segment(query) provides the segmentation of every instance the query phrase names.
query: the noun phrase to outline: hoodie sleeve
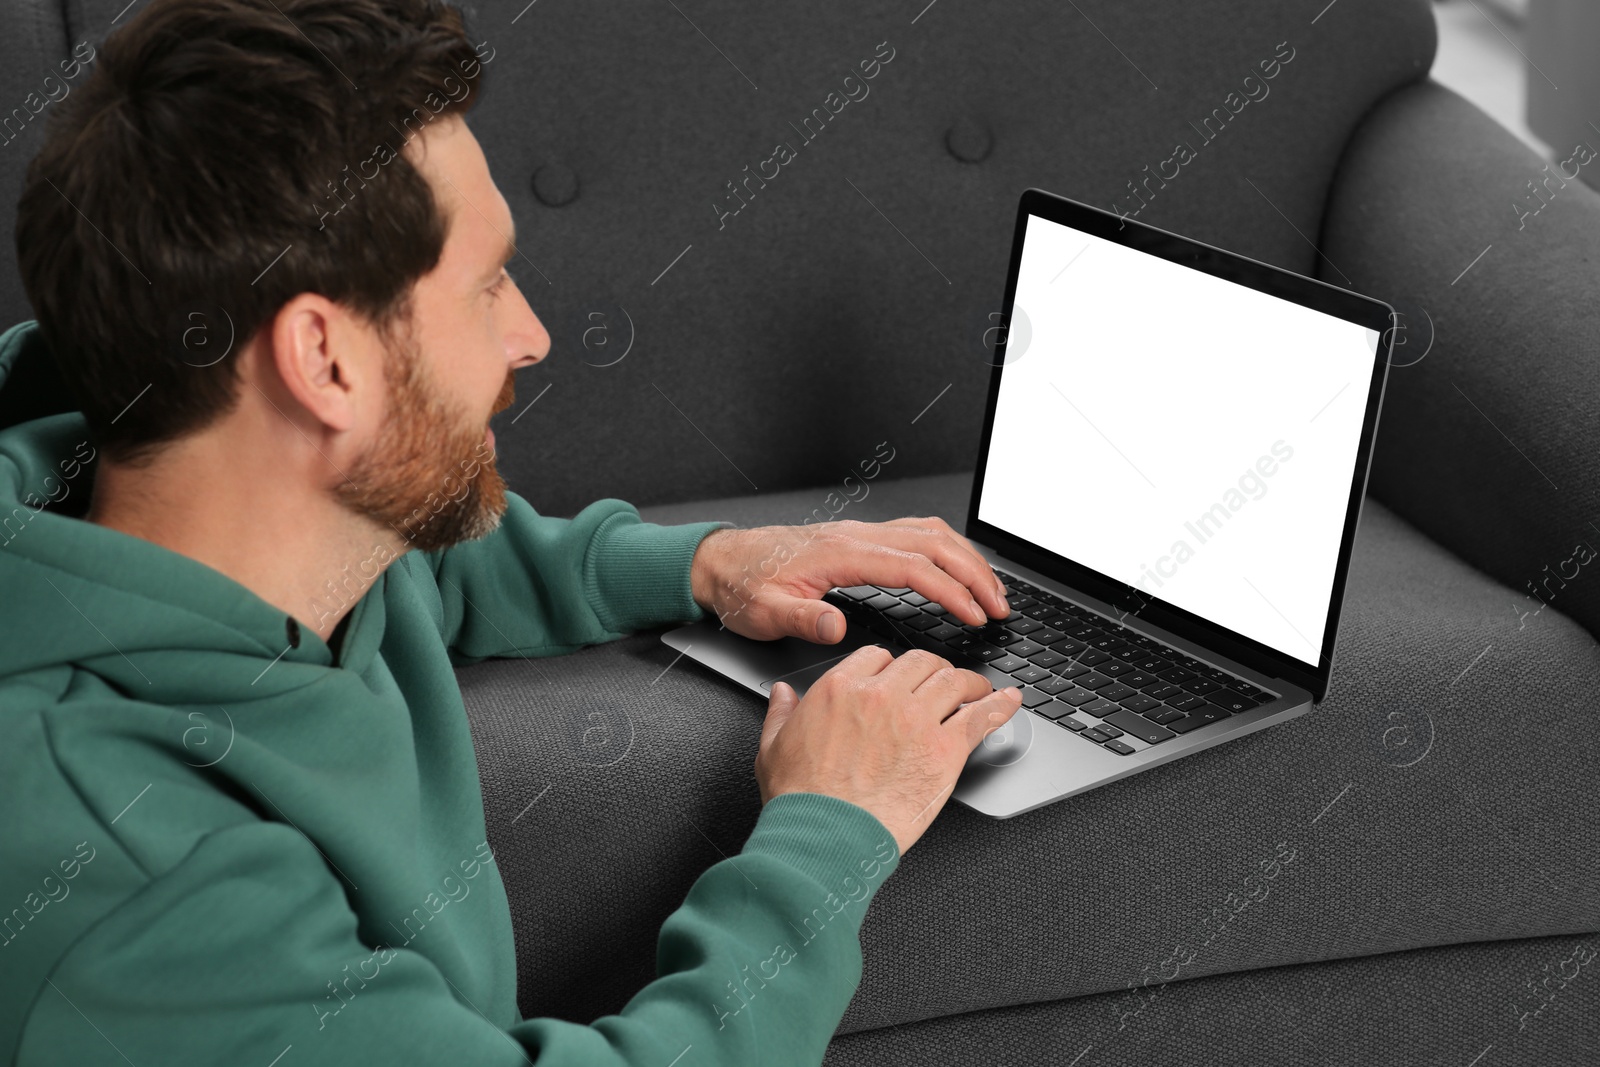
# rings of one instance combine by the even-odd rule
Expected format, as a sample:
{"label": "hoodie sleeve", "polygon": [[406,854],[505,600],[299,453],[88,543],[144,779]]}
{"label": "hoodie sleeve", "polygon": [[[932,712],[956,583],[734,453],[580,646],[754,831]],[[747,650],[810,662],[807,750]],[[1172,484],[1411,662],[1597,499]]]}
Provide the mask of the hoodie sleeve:
{"label": "hoodie sleeve", "polygon": [[517,1019],[510,993],[474,1003],[448,974],[420,951],[363,939],[343,887],[309,839],[281,822],[250,823],[207,835],[186,857],[97,922],[60,959],[35,997],[15,1050],[17,1067],[175,1062],[319,1065],[445,1063],[489,1067],[666,1067],[670,1064],[795,1066],[818,1065],[863,972],[859,933],[863,912],[900,857],[891,835],[873,815],[854,804],[819,794],[792,792],[769,801],[741,853],[707,868],[659,931],[656,977],[620,1011],[584,1025],[553,1018]]}
{"label": "hoodie sleeve", "polygon": [[471,664],[490,657],[557,655],[664,623],[698,621],[706,615],[692,597],[689,566],[701,540],[713,530],[734,525],[724,520],[665,526],[642,521],[633,505],[612,497],[593,502],[571,519],[542,516],[519,494],[507,493],[507,509],[498,530],[481,539],[423,554],[437,585],[443,611],[443,635],[455,666]]}

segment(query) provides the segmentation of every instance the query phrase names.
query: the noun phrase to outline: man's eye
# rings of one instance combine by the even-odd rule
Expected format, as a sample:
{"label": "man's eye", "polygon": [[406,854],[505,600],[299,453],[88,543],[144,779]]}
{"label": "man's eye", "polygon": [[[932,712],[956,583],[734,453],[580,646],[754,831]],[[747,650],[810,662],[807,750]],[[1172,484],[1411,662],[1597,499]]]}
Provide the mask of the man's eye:
{"label": "man's eye", "polygon": [[505,285],[511,280],[509,274],[503,269],[500,278],[487,290],[490,294],[497,295],[501,292]]}

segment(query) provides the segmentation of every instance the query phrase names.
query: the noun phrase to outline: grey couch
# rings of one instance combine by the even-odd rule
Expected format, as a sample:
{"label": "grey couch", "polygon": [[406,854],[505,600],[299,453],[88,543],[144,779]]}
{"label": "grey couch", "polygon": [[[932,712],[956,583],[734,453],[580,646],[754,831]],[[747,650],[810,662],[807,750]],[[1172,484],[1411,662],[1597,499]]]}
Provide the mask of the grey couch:
{"label": "grey couch", "polygon": [[[1600,577],[1577,545],[1600,546],[1600,440],[1595,367],[1600,195],[1569,181],[1530,219],[1512,207],[1542,163],[1483,114],[1427,77],[1436,41],[1424,0],[1165,0],[1159,3],[824,0],[805,5],[617,0],[604,4],[514,3],[467,7],[475,35],[493,47],[485,98],[471,121],[524,235],[512,271],[555,338],[552,358],[521,378],[519,403],[495,423],[508,479],[544,513],[570,514],[602,495],[633,501],[652,522],[800,523],[883,440],[896,457],[843,519],[937,513],[962,526],[988,368],[982,333],[1000,300],[1016,195],[1032,184],[1381,297],[1403,312],[1330,695],[1309,717],[1002,823],[950,805],[879,894],[864,923],[865,976],[829,1050],[827,1064],[998,1063],[1594,1063],[1600,1032],[1600,992],[1590,958],[1600,946],[1600,755],[1591,696],[1600,684]],[[461,670],[490,826],[515,915],[522,1011],[586,1022],[618,1009],[653,976],[656,931],[704,867],[739,850],[760,809],[751,773],[763,704],[667,649],[651,631],[558,659],[493,661]],[[0,43],[0,108],[23,103],[77,41],[102,39],[127,0],[4,0],[10,33]],[[12,203],[43,118],[24,114],[0,143],[0,188]],[[4,323],[30,318],[14,268],[0,271]],[[1182,138],[1200,149],[1171,181],[1144,183]],[[741,185],[781,140],[797,147],[775,178]],[[1242,881],[1265,860],[1279,872],[1262,898]],[[1265,82],[1258,64],[1292,53]]]}

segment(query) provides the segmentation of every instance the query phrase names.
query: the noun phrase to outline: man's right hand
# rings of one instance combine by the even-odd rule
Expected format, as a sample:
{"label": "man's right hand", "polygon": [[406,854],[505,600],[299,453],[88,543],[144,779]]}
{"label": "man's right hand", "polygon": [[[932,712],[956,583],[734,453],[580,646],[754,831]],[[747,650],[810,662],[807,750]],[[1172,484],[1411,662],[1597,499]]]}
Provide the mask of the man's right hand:
{"label": "man's right hand", "polygon": [[764,803],[786,792],[813,792],[843,799],[870,811],[894,835],[902,856],[934,820],[953,789],[969,755],[986,735],[1008,721],[1020,706],[1020,693],[1012,687],[995,691],[987,678],[925,650],[910,650],[897,658],[884,647],[870,644],[852,652],[814,682],[802,699],[784,682],[773,685],[754,769]]}

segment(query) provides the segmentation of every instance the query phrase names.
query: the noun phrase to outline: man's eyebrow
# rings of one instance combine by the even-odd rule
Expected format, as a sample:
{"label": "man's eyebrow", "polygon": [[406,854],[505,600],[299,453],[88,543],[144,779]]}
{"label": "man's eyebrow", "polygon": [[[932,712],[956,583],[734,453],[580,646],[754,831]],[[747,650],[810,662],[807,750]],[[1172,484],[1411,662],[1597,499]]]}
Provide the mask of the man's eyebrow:
{"label": "man's eyebrow", "polygon": [[496,260],[494,265],[484,276],[482,280],[488,282],[496,278],[512,257],[517,254],[515,222],[513,222],[509,235],[502,235],[504,242],[500,254]]}

